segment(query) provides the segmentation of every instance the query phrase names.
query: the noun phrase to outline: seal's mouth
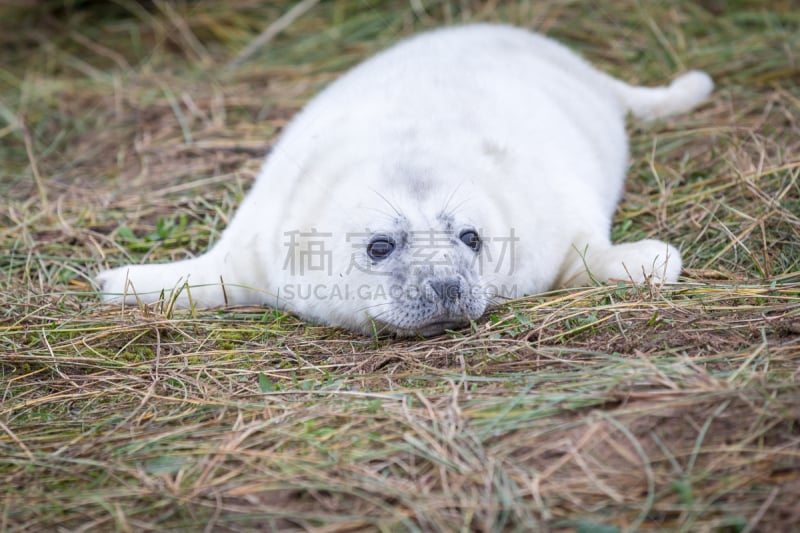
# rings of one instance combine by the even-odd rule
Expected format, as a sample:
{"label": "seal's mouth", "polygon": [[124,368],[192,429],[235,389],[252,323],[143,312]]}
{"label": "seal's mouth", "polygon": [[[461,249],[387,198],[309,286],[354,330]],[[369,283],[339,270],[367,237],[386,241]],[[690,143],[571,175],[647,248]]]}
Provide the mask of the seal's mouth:
{"label": "seal's mouth", "polygon": [[414,328],[398,328],[387,323],[383,323],[387,333],[392,333],[398,337],[412,337],[416,336],[429,337],[437,335],[442,333],[446,330],[454,330],[462,328],[469,324],[468,319],[451,319],[441,320],[441,319],[426,323]]}
{"label": "seal's mouth", "polygon": [[463,320],[459,321],[449,320],[443,320],[430,323],[423,326],[417,330],[417,334],[428,337],[439,334],[447,330],[459,329],[467,325],[468,321]]}

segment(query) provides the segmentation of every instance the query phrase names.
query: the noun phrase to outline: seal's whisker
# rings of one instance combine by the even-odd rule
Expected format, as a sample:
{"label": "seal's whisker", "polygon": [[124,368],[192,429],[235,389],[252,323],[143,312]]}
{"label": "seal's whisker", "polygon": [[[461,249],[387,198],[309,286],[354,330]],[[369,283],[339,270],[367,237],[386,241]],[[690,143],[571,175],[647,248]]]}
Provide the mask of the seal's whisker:
{"label": "seal's whisker", "polygon": [[[361,313],[375,309],[385,306],[391,306],[393,302],[379,302],[381,303],[377,303],[369,305],[368,305],[358,308],[356,312],[360,314]],[[373,318],[375,318],[374,315]]]}
{"label": "seal's whisker", "polygon": [[446,199],[444,204],[441,209],[441,213],[445,213],[446,214],[450,212],[448,208],[450,203],[458,192],[465,180],[461,180],[453,189],[452,191]]}
{"label": "seal's whisker", "polygon": [[394,210],[394,214],[380,209],[376,207],[365,207],[364,210],[367,211],[374,212],[386,218],[388,222],[393,223],[399,213],[397,210]]}
{"label": "seal's whisker", "polygon": [[387,199],[383,194],[378,191],[374,189],[370,188],[369,190],[375,194],[380,198],[395,212],[398,217],[403,217],[402,212]]}

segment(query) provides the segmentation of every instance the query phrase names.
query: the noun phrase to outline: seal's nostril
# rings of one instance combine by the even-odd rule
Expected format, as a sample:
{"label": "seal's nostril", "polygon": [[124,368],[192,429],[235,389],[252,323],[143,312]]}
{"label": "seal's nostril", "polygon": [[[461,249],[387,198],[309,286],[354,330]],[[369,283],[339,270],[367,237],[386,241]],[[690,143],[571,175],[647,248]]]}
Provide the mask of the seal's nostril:
{"label": "seal's nostril", "polygon": [[442,302],[454,302],[461,298],[461,284],[459,279],[447,279],[445,280],[439,280],[429,281],[429,283],[434,292]]}

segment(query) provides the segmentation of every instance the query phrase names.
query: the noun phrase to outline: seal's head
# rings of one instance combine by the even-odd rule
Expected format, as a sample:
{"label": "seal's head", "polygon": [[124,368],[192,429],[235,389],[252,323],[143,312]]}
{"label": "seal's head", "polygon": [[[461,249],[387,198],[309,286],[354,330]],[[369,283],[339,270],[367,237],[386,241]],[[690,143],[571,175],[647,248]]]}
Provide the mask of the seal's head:
{"label": "seal's head", "polygon": [[[304,316],[369,334],[392,334],[400,336],[429,336],[466,325],[481,316],[492,299],[482,272],[485,257],[490,255],[492,244],[484,235],[487,221],[485,197],[470,189],[469,185],[453,186],[454,180],[434,179],[433,172],[405,171],[403,178],[359,188],[329,190],[325,206],[336,205],[337,209],[319,209],[314,212],[318,233],[301,232],[312,237],[294,246],[296,264],[304,263],[302,255],[324,250],[328,257],[319,256],[319,265],[329,259],[331,267],[303,271],[288,286],[311,285],[312,289],[298,289],[290,296],[284,290],[283,297],[294,296],[291,307]],[[313,242],[314,235],[325,237]],[[310,212],[303,220],[312,218]]]}
{"label": "seal's head", "polygon": [[363,308],[354,315],[363,317],[362,328],[383,333],[390,332],[400,336],[415,335],[428,336],[465,325],[483,314],[488,301],[480,276],[480,261],[483,244],[478,228],[467,222],[459,222],[454,214],[440,213],[432,220],[399,213],[386,227],[367,232],[359,238],[353,250],[353,263],[358,269],[358,274],[349,277],[349,282],[367,289],[362,300]]}

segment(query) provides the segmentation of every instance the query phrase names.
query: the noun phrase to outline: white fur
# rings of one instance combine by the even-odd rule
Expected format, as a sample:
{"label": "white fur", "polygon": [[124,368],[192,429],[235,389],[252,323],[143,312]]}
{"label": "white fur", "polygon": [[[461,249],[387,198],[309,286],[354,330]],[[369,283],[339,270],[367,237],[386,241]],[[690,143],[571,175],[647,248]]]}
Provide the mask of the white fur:
{"label": "white fur", "polygon": [[[622,192],[629,153],[623,119],[628,111],[647,120],[690,109],[711,94],[712,82],[704,72],[689,72],[666,88],[635,88],[601,73],[565,47],[542,36],[508,26],[476,25],[438,30],[408,39],[361,64],[320,93],[292,122],[267,158],[253,187],[217,244],[203,256],[170,264],[129,266],[102,272],[97,279],[106,301],[151,302],[174,289],[177,305],[265,304],[284,308],[310,320],[369,333],[375,328],[400,334],[431,334],[475,318],[496,299],[543,292],[559,285],[583,285],[595,280],[676,281],[681,269],[680,254],[673,246],[651,240],[612,246],[609,236],[612,216]],[[365,248],[374,235],[391,235],[399,244],[387,260],[372,261]],[[323,270],[299,269],[304,253],[320,243],[325,253]],[[478,255],[457,238],[464,227],[479,230],[483,245]],[[442,301],[429,289],[443,279],[457,288],[457,297]],[[288,253],[293,230],[311,234],[313,230],[330,236],[298,238],[294,256]],[[444,240],[435,246],[416,241],[419,232],[434,232]],[[392,286],[411,289],[416,282],[422,290],[419,295],[390,296]],[[514,257],[500,264],[498,258],[513,235]],[[479,268],[477,261],[491,261],[490,268]]]}

